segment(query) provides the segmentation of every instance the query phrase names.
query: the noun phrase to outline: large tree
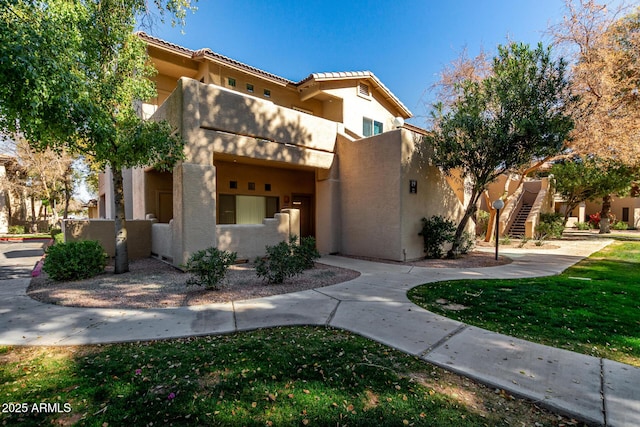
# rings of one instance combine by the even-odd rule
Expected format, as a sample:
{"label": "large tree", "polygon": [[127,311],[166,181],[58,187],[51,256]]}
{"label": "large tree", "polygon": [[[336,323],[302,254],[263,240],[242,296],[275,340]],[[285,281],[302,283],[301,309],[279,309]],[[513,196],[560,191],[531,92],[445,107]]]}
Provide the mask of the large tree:
{"label": "large tree", "polygon": [[[565,0],[567,12],[563,21],[550,29],[556,45],[565,50],[573,60],[571,71],[573,83],[572,90],[579,100],[572,112],[576,125],[571,137],[570,148],[574,154],[601,158],[630,167],[640,166],[640,8],[632,10],[623,3],[613,7],[593,0]],[[608,214],[611,196],[603,194],[600,228],[602,232],[609,232]]]}
{"label": "large tree", "polygon": [[[20,132],[38,148],[66,148],[73,152],[81,153],[100,167],[109,167],[113,174],[115,206],[116,273],[128,271],[127,239],[122,174],[122,168],[159,164],[161,168],[169,168],[182,157],[182,143],[167,122],[142,121],[135,106],[155,95],[154,85],[149,78],[154,71],[149,64],[144,43],[132,33],[141,19],[151,14],[149,2],[145,0],[10,0],[0,4],[0,131],[13,133]],[[191,0],[153,0],[155,13],[180,21],[191,6]]]}
{"label": "large tree", "polygon": [[493,60],[490,74],[482,80],[464,79],[455,85],[458,92],[451,105],[436,104],[433,112],[434,124],[432,131],[424,140],[433,150],[433,162],[447,173],[457,169],[470,186],[470,197],[462,219],[458,226],[450,256],[455,254],[469,219],[475,214],[479,198],[488,185],[503,173],[526,164],[537,158],[546,157],[560,152],[574,124],[566,111],[570,102],[564,62],[553,60],[549,49],[539,44],[535,50],[524,44],[512,43],[506,46],[498,46],[498,54]]}
{"label": "large tree", "polygon": [[[567,204],[564,220],[565,224],[571,211],[582,202],[599,198],[603,198],[603,208],[601,212],[601,218],[608,220],[611,203],[611,194],[623,195],[629,193],[637,173],[637,170],[623,163],[607,159],[589,157],[568,159],[553,165],[550,172],[554,176],[556,184],[556,190],[563,198]],[[607,228],[601,228],[601,233],[609,232]]]}
{"label": "large tree", "polygon": [[576,125],[572,135],[570,146],[575,153],[606,158],[631,165],[640,165],[640,8],[625,15],[630,9],[623,6],[611,7],[592,0],[566,0],[566,14],[563,21],[550,29],[556,45],[567,53],[572,60],[571,73],[573,93],[580,97],[572,112]]}

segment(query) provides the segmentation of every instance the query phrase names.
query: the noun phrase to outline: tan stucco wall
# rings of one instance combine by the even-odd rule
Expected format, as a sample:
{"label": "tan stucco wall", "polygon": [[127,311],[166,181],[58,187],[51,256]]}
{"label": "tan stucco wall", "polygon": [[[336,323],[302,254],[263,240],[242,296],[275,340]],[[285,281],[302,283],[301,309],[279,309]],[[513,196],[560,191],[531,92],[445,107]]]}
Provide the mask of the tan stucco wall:
{"label": "tan stucco wall", "polygon": [[226,250],[236,252],[238,260],[248,260],[252,261],[257,257],[261,257],[266,255],[266,245],[272,246],[282,241],[288,241],[291,235],[300,235],[299,211],[295,209],[286,209],[281,213],[276,214],[274,218],[265,218],[262,224],[222,225],[217,225],[217,248],[221,250]]}
{"label": "tan stucco wall", "polygon": [[401,218],[400,196],[401,182],[401,142],[398,131],[356,141],[338,140],[338,155],[340,163],[341,205],[341,252],[348,255],[357,255],[388,259],[402,259],[401,235],[400,217]]}
{"label": "tan stucco wall", "polygon": [[136,194],[142,194],[145,196],[138,198],[142,201],[144,201],[144,209],[141,209],[137,212],[140,214],[139,218],[146,218],[146,214],[151,214],[160,219],[159,202],[160,193],[173,192],[173,177],[172,173],[152,170],[146,172],[142,171],[142,173],[139,181],[137,181],[140,185],[144,185],[144,191]]}
{"label": "tan stucco wall", "polygon": [[337,124],[327,120],[279,106],[270,101],[242,95],[236,92],[225,90],[215,86],[200,84],[199,88],[200,92],[200,125],[206,129],[221,130],[237,134],[260,138],[280,143],[289,144],[326,151],[333,151],[337,129]]}
{"label": "tan stucco wall", "polygon": [[[402,129],[388,132],[366,139],[355,141],[339,140],[338,149],[340,163],[341,213],[341,252],[348,255],[357,255],[396,260],[409,260],[423,257],[423,239],[418,234],[421,229],[421,218],[436,215],[441,215],[458,223],[463,214],[463,207],[451,186],[437,167],[422,165],[416,145],[421,139],[408,130]],[[410,193],[410,180],[417,180],[417,194]]]}
{"label": "tan stucco wall", "polygon": [[[329,171],[319,170],[316,175],[316,245],[319,252],[323,254],[329,254],[339,252],[341,248],[342,224],[341,217],[341,186],[339,170],[339,157],[335,156],[333,165]],[[342,140],[342,135],[337,138]]]}
{"label": "tan stucco wall", "polygon": [[[421,219],[424,217],[428,218],[435,215],[440,215],[458,224],[464,213],[464,207],[456,191],[442,172],[437,167],[423,165],[416,147],[421,143],[421,139],[414,133],[404,130],[392,132],[389,136],[395,138],[401,137],[402,161],[400,192],[401,196],[401,244],[404,258],[411,260],[424,257],[424,245],[422,236],[418,235],[422,227]],[[410,193],[410,180],[417,180],[417,193]],[[473,232],[473,225],[471,221],[467,230]]]}
{"label": "tan stucco wall", "polygon": [[173,258],[174,265],[180,265],[185,263],[193,252],[216,245],[216,203],[215,199],[216,193],[216,171],[214,166],[199,165],[190,163],[183,163],[174,168],[173,197],[173,230],[172,239],[174,247]]}
{"label": "tan stucco wall", "polygon": [[[302,170],[278,168],[261,165],[228,162],[216,160],[214,163],[216,167],[217,190],[218,194],[234,194],[278,197],[281,209],[290,207],[291,199],[293,194],[300,194],[315,195],[315,174],[313,170]],[[230,188],[230,181],[237,181],[238,189]],[[255,185],[255,190],[248,190],[248,183],[252,181]],[[265,184],[271,184],[271,191],[265,191]],[[285,197],[290,201],[285,203]]]}
{"label": "tan stucco wall", "polygon": [[[271,101],[275,104],[288,108],[298,107],[311,112],[314,116],[323,117],[325,103],[315,99],[302,101],[295,87],[273,82],[220,64],[210,63],[206,60],[198,61],[172,54],[150,46],[149,51],[152,60],[160,72],[154,79],[158,92],[158,98],[150,101],[160,105],[177,86],[177,80],[181,77],[190,77],[198,81],[202,79],[204,83],[218,85],[240,93]],[[229,86],[228,81],[229,77],[236,79],[236,88]],[[247,84],[252,84],[254,88],[253,94],[247,91]],[[270,91],[270,97],[266,97],[264,93],[265,88]]]}
{"label": "tan stucco wall", "polygon": [[[115,257],[115,221],[106,219],[86,220],[74,220],[68,219],[63,221],[63,230],[65,242],[85,240],[96,240],[100,242],[108,256]],[[130,220],[126,222],[128,239],[127,240],[127,248],[129,259],[136,259],[149,257],[151,252],[151,221],[139,220]]]}
{"label": "tan stucco wall", "polygon": [[383,123],[383,130],[386,132],[393,129],[393,121],[395,117],[390,111],[394,110],[389,103],[382,99],[376,91],[372,91],[372,96],[368,97],[359,96],[357,92],[357,81],[353,80],[348,81],[327,83],[322,83],[321,87],[323,91],[342,100],[343,112],[343,119],[344,127],[358,135],[362,136],[364,117]]}

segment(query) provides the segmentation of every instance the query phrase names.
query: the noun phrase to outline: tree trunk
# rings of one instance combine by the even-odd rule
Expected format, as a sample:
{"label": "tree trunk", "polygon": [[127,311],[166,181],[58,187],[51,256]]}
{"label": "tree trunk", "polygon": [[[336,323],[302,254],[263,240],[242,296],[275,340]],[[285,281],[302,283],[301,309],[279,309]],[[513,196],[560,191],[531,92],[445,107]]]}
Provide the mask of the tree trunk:
{"label": "tree trunk", "polygon": [[31,233],[37,233],[37,220],[35,206],[35,198],[32,194],[30,199],[31,201]]}
{"label": "tree trunk", "polygon": [[67,176],[64,181],[64,202],[63,219],[67,219],[68,218],[68,214],[70,201],[72,194],[69,175],[70,177],[71,171],[67,170],[68,175]]}
{"label": "tree trunk", "polygon": [[113,167],[112,169],[115,209],[115,268],[114,273],[119,274],[124,273],[129,271],[127,243],[127,236],[125,212],[124,195],[122,170],[118,167]]}
{"label": "tree trunk", "polygon": [[462,236],[464,232],[469,219],[473,217],[477,210],[477,204],[479,197],[481,193],[480,193],[474,188],[470,197],[469,204],[466,209],[463,217],[457,227],[452,246],[452,248],[448,251],[447,256],[449,258],[455,258],[458,254]]}
{"label": "tree trunk", "polygon": [[605,234],[610,233],[610,224],[609,217],[611,205],[611,195],[607,195],[603,197],[602,209],[600,213],[600,229],[599,234]]}

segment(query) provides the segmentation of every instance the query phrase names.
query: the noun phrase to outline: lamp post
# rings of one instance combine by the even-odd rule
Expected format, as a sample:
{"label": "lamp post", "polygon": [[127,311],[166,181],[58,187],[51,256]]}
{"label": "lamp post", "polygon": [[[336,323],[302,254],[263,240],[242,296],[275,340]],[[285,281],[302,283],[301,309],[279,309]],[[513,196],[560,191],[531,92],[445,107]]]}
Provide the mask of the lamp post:
{"label": "lamp post", "polygon": [[495,228],[495,241],[496,246],[495,251],[495,260],[498,260],[499,235],[499,223],[500,211],[504,206],[504,201],[501,199],[497,199],[492,203],[492,207],[497,211],[496,215]]}

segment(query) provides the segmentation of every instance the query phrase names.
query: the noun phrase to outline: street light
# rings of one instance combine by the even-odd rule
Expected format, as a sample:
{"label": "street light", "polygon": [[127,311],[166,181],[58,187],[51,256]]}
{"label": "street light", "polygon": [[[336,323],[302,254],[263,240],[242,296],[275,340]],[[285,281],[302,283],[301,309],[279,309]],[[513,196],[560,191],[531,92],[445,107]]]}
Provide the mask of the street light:
{"label": "street light", "polygon": [[496,215],[495,226],[495,239],[496,243],[495,256],[495,260],[498,260],[499,233],[499,223],[500,211],[504,206],[504,201],[501,199],[497,199],[492,203],[492,207],[497,211]]}

